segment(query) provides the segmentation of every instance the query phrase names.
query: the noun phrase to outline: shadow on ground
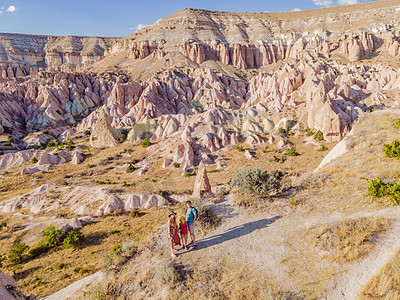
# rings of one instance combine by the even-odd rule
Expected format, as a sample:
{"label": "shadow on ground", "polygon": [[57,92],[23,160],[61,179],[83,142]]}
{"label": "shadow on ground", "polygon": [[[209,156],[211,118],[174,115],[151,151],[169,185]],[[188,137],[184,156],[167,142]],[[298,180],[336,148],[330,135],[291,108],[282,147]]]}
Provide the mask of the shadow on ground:
{"label": "shadow on ground", "polygon": [[275,217],[263,219],[251,222],[238,226],[233,227],[221,234],[216,235],[197,241],[197,248],[202,249],[209,247],[223,243],[223,242],[247,235],[257,230],[264,228],[273,223],[277,220],[281,218],[281,216],[275,216]]}

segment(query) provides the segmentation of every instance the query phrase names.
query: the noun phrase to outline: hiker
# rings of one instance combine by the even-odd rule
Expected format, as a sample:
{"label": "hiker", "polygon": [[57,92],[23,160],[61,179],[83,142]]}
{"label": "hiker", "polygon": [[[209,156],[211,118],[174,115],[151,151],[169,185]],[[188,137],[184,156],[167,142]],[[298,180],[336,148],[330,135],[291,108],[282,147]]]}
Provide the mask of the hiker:
{"label": "hiker", "polygon": [[194,250],[196,248],[196,244],[194,228],[195,223],[196,219],[197,221],[198,215],[197,209],[191,206],[191,201],[187,201],[186,203],[187,207],[186,216],[186,220],[189,226],[189,229],[191,241],[189,244],[192,244],[193,242],[193,246]]}
{"label": "hiker", "polygon": [[181,216],[179,220],[179,230],[182,244],[182,248],[188,249],[187,246],[188,229],[188,224],[184,216]]}
{"label": "hiker", "polygon": [[180,238],[178,232],[178,226],[176,220],[176,215],[174,211],[171,211],[169,214],[168,222],[167,226],[170,239],[171,243],[171,255],[172,257],[176,257],[175,253],[174,252],[174,247],[177,245],[181,245],[180,240]]}

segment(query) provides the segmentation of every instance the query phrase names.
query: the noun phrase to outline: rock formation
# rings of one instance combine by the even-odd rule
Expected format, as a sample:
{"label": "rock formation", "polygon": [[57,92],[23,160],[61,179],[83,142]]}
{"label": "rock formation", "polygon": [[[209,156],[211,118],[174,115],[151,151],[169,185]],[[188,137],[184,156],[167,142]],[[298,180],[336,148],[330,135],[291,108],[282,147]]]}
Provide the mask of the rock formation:
{"label": "rock formation", "polygon": [[16,282],[15,282],[14,278],[0,271],[0,299],[3,300],[32,300],[36,299],[33,295],[27,296],[25,296],[17,286]]}
{"label": "rock formation", "polygon": [[103,109],[101,109],[98,118],[92,131],[90,137],[90,145],[93,147],[98,148],[113,147],[118,145],[117,139],[119,134],[118,135],[118,131],[111,127],[108,117]]}
{"label": "rock formation", "polygon": [[211,185],[210,185],[205,166],[203,162],[200,162],[197,173],[193,192],[192,196],[195,197],[199,198],[205,195],[206,194],[212,194]]}

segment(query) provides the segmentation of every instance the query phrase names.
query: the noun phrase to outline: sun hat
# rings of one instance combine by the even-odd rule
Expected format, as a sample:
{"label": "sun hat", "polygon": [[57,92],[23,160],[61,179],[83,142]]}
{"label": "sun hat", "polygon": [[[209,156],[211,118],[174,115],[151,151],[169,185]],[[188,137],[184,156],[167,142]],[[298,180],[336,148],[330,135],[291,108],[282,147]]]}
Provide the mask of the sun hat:
{"label": "sun hat", "polygon": [[179,219],[180,222],[182,219],[185,220],[185,217],[183,216],[182,215]]}
{"label": "sun hat", "polygon": [[176,214],[174,211],[170,211],[169,216],[173,215],[177,215]]}

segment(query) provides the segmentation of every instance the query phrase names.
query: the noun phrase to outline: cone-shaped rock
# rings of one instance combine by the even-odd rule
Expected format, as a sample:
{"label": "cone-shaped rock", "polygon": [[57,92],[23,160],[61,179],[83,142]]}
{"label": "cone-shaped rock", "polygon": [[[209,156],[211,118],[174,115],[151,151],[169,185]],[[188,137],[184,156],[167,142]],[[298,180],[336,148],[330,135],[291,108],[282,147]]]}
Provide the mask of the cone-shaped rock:
{"label": "cone-shaped rock", "polygon": [[96,122],[91,134],[90,138],[90,142],[91,146],[96,148],[113,147],[119,144],[117,140],[118,136],[118,132],[116,129],[112,128],[110,123],[108,117],[103,109],[102,109]]}
{"label": "cone-shaped rock", "polygon": [[198,172],[196,178],[193,194],[193,197],[201,197],[206,193],[212,193],[211,188],[204,163],[201,161],[198,168]]}

